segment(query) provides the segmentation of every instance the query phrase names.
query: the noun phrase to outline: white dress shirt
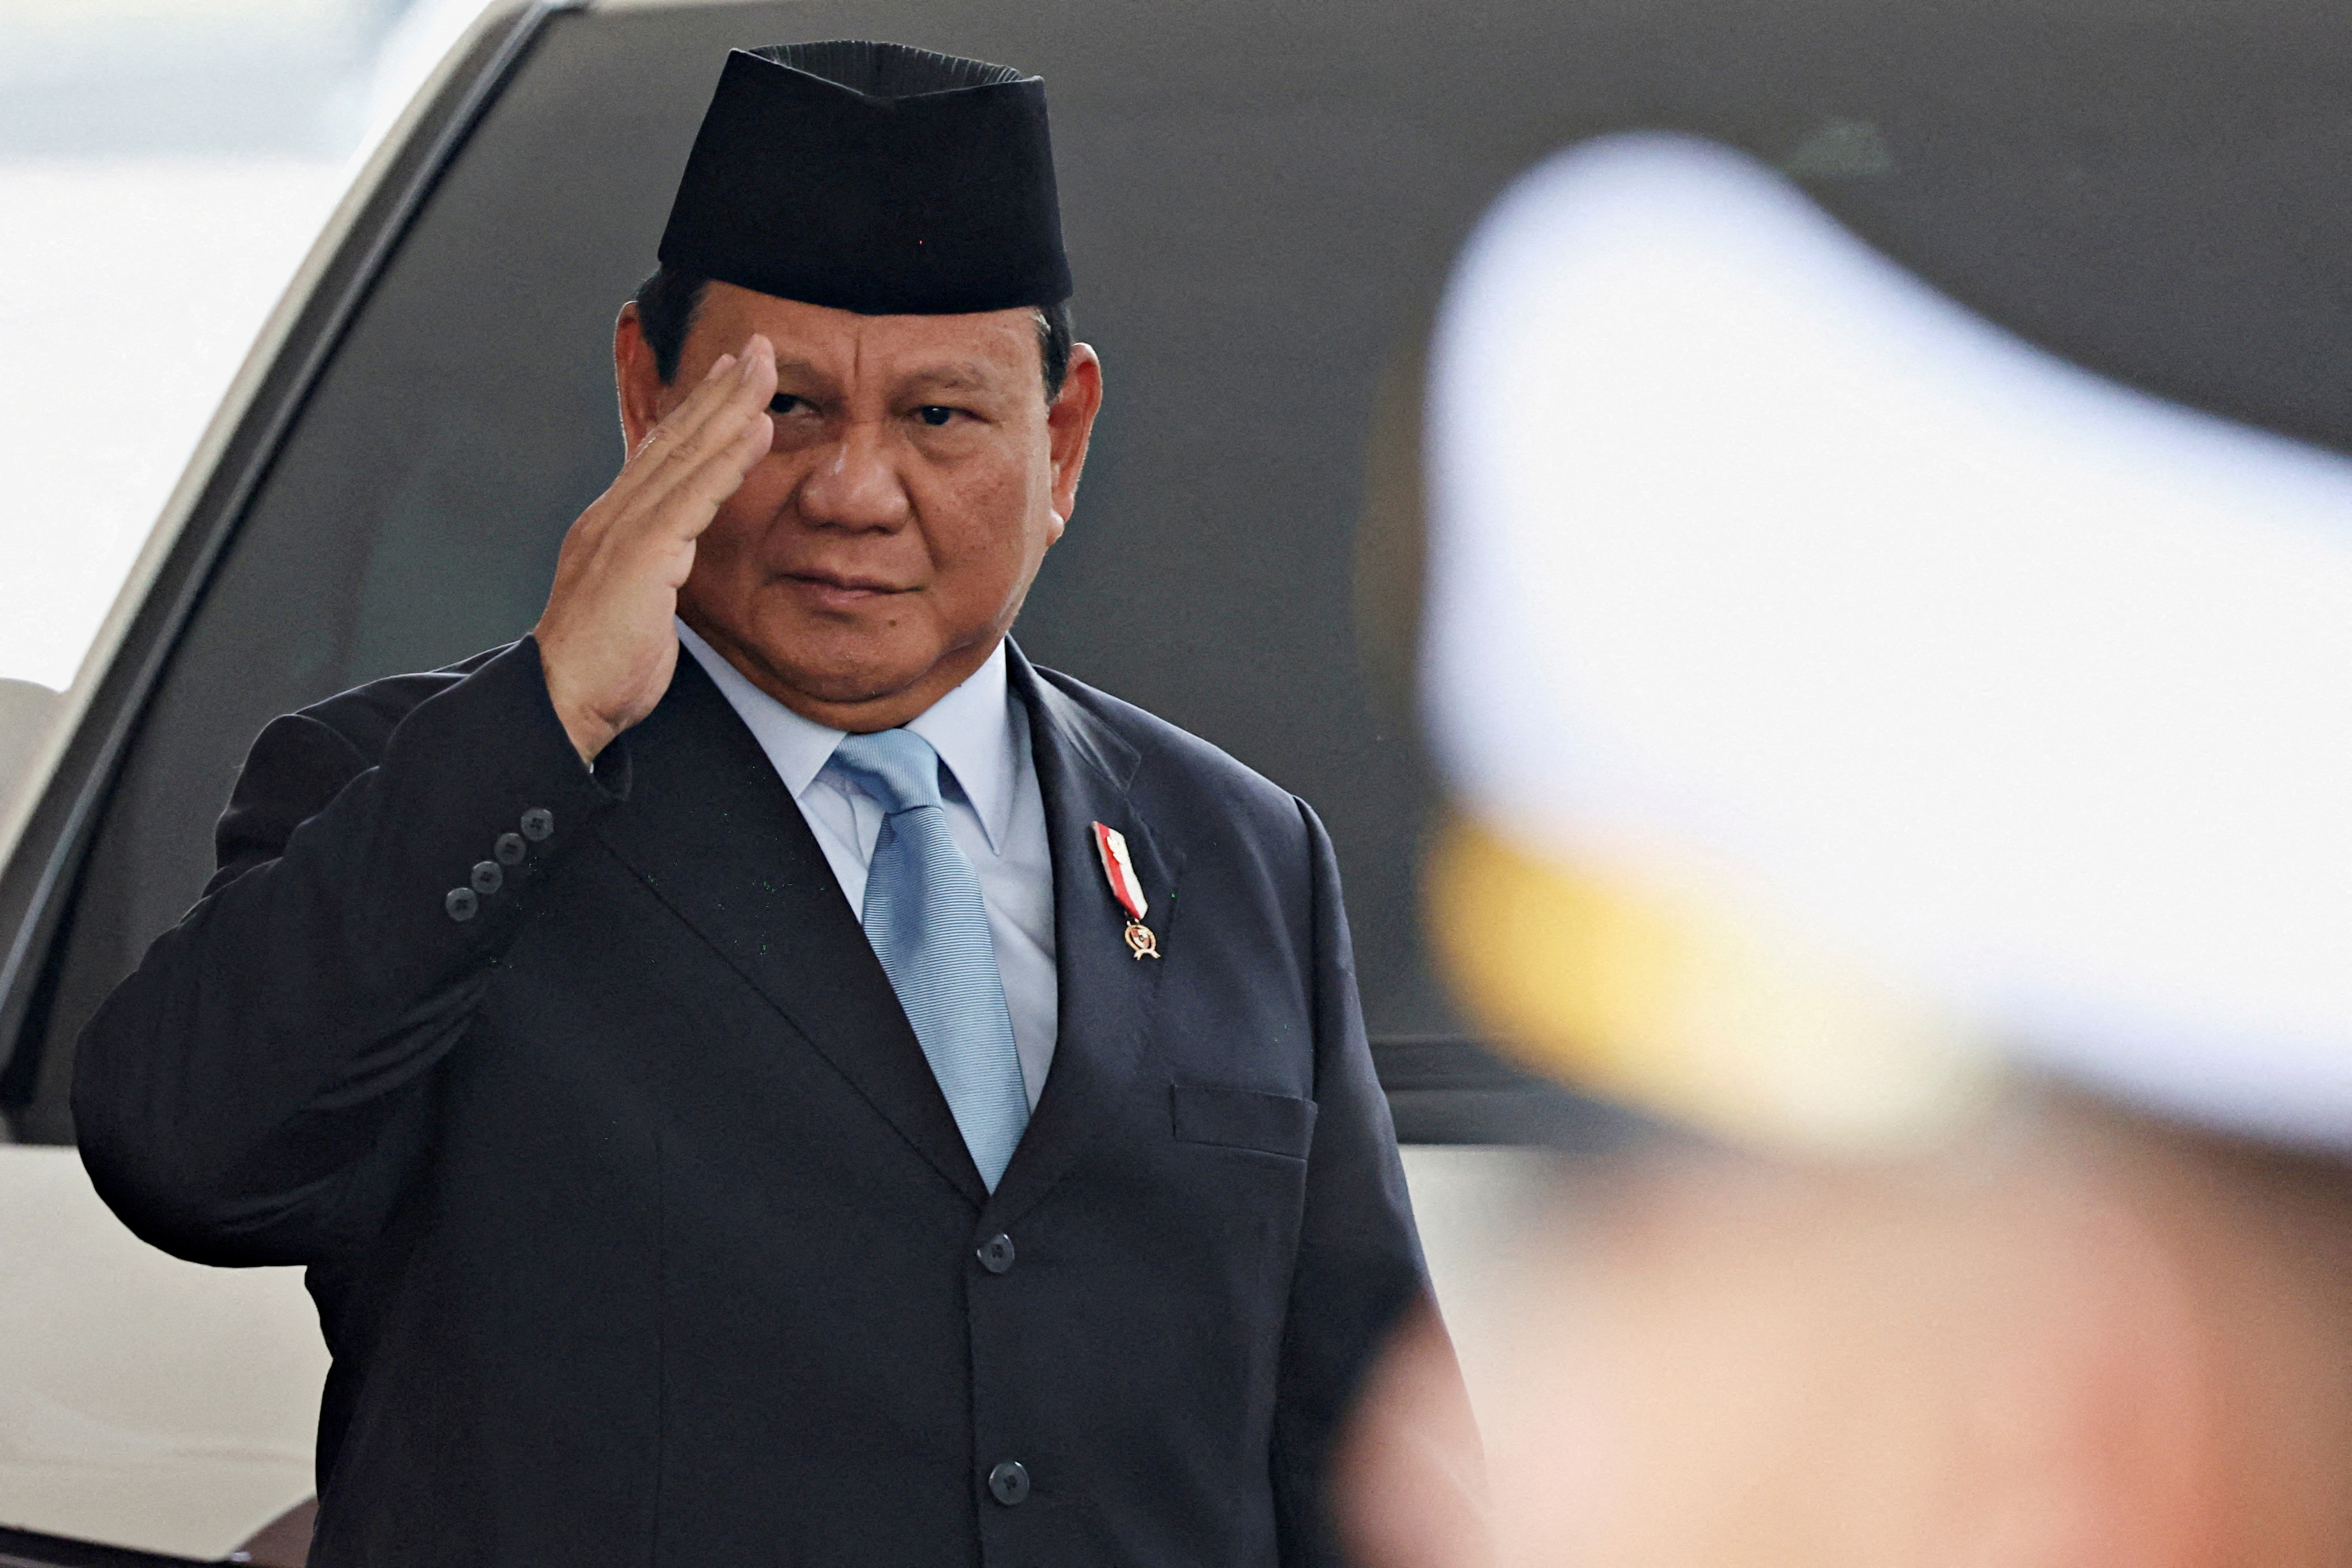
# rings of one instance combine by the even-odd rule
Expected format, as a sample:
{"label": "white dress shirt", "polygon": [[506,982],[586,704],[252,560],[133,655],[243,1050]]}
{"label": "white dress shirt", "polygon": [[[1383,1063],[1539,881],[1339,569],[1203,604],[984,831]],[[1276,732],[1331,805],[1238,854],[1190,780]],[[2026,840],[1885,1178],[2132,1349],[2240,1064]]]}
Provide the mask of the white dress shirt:
{"label": "white dress shirt", "polygon": [[[905,727],[930,743],[942,760],[942,794],[950,834],[973,867],[980,884],[1030,1107],[1034,1110],[1055,1049],[1059,1024],[1052,866],[1044,805],[1034,766],[1026,708],[1009,693],[1006,650],[1002,643],[977,671]],[[759,689],[680,620],[677,634],[751,731],[809,825],[856,916],[861,916],[867,870],[884,816],[880,805],[830,760],[845,731],[817,725]]]}

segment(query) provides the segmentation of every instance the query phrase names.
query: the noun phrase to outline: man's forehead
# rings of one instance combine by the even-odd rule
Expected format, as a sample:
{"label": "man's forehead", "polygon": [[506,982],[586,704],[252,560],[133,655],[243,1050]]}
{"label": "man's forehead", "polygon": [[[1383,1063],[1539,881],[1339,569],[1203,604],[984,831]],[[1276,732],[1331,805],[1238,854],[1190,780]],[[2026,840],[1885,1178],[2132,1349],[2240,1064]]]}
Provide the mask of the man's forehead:
{"label": "man's forehead", "polygon": [[1027,367],[1013,364],[1009,358],[990,363],[938,359],[916,352],[885,356],[863,355],[820,360],[802,357],[780,349],[776,361],[780,385],[801,381],[835,382],[849,377],[880,377],[900,384],[911,384],[943,391],[989,388],[1031,374]]}
{"label": "man's forehead", "polygon": [[723,283],[713,283],[695,322],[695,336],[703,337],[711,355],[732,352],[750,332],[761,332],[773,343],[780,374],[797,373],[833,378],[853,374],[922,379],[944,384],[984,385],[1009,374],[1028,374],[1034,371],[1037,317],[1034,309],[1023,308],[976,313],[868,315],[788,300]]}

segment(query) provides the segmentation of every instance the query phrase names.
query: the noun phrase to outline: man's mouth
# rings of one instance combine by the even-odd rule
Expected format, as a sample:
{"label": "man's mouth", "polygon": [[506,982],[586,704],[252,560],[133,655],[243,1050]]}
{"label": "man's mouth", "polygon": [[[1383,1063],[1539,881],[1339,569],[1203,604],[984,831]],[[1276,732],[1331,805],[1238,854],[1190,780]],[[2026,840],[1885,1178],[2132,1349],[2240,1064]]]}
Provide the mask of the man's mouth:
{"label": "man's mouth", "polygon": [[912,590],[881,578],[811,569],[782,573],[784,580],[801,584],[822,604],[847,605]]}

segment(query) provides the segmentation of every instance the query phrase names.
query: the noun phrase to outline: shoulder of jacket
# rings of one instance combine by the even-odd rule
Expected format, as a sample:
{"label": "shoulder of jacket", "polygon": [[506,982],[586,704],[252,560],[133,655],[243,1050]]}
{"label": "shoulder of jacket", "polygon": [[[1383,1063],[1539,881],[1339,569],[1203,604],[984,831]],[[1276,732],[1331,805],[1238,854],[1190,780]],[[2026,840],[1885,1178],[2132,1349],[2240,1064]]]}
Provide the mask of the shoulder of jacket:
{"label": "shoulder of jacket", "polygon": [[511,643],[489,648],[436,669],[390,676],[352,688],[304,708],[289,717],[330,730],[372,766],[384,752],[394,731],[409,713],[426,700],[455,685],[517,645]]}
{"label": "shoulder of jacket", "polygon": [[1294,795],[1209,742],[1147,710],[1058,671],[1036,667],[1037,679],[1136,750],[1138,763],[1131,787],[1153,794],[1176,789],[1207,793],[1224,810],[1292,836],[1302,831],[1302,804]]}
{"label": "shoulder of jacket", "polygon": [[362,685],[269,721],[252,742],[215,832],[216,872],[205,889],[208,896],[262,861],[277,857],[298,825],[325,807],[353,778],[381,762],[400,722],[421,703],[454,685],[506,650],[494,648],[438,670],[394,676]]}

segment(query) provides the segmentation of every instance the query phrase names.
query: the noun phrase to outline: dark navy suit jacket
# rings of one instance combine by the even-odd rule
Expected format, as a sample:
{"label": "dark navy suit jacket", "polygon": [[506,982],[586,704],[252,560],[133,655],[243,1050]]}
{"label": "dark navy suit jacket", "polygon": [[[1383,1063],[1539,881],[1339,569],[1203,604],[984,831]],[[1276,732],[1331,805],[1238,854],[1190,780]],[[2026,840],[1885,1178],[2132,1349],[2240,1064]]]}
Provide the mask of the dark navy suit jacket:
{"label": "dark navy suit jacket", "polygon": [[[802,816],[746,728],[689,658],[657,710],[583,771],[551,707],[529,640],[436,673],[384,679],[273,722],[257,739],[223,824],[214,887],[111,997],[81,1040],[74,1102],[84,1160],[106,1201],[146,1239],[200,1262],[305,1265],[334,1362],[321,1412],[317,1565],[1253,1565],[1328,1561],[1322,1489],[1328,1446],[1381,1335],[1426,1289],[1388,1114],[1368,1059],[1331,847],[1305,805],[1190,734],[1013,655],[1052,838],[1058,932],[1060,1044],[1034,1117],[995,1194],[985,1192],[893,994]],[[1133,958],[1089,837],[1095,820],[1126,834],[1165,957]],[[461,921],[447,896],[535,813],[547,832]],[[1030,1478],[1025,1499],[1000,1502],[987,1477],[1010,1460]]]}

